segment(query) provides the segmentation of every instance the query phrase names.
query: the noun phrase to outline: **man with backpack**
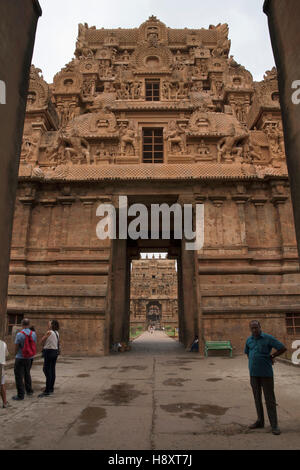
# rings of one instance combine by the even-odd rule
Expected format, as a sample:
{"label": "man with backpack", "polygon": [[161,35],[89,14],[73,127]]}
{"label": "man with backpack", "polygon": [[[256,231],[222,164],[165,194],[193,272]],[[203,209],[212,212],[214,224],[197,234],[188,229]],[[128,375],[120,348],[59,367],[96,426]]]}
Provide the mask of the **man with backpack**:
{"label": "man with backpack", "polygon": [[32,360],[36,353],[36,347],[37,337],[35,332],[30,330],[30,321],[27,319],[22,319],[22,325],[23,329],[16,335],[15,342],[15,350],[16,354],[14,370],[17,391],[17,395],[12,397],[13,400],[23,400],[25,393],[29,396],[33,394],[30,371]]}

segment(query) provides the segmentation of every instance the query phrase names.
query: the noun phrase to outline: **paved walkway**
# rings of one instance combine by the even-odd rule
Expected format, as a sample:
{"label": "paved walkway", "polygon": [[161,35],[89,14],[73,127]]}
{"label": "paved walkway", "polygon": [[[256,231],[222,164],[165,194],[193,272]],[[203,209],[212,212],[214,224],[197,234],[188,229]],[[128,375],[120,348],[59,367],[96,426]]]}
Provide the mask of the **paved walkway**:
{"label": "paved walkway", "polygon": [[[56,449],[142,450],[242,449],[300,449],[300,412],[299,399],[300,369],[278,363],[275,365],[277,401],[281,436],[273,436],[267,428],[256,431],[249,431],[246,426],[255,420],[255,410],[249,382],[246,357],[240,356],[234,358],[218,357],[200,358],[197,354],[186,352],[180,344],[159,331],[152,334],[146,332],[134,341],[132,351],[127,353],[116,353],[107,357],[91,358],[60,357],[57,366],[57,386],[54,396],[38,399],[37,395],[44,384],[41,359],[35,361],[32,372],[35,395],[20,402],[12,402],[12,408],[0,409],[1,434],[0,449]],[[13,372],[11,368],[7,372],[9,398],[15,393]]]}

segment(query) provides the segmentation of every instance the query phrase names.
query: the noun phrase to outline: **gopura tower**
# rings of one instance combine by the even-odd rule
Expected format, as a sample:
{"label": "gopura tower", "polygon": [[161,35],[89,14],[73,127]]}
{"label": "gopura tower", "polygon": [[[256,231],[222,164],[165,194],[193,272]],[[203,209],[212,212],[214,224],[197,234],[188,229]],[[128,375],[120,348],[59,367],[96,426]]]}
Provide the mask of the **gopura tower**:
{"label": "gopura tower", "polygon": [[[144,249],[168,251],[168,258],[178,259],[178,306],[180,339],[186,346],[197,333],[201,340],[231,340],[235,349],[241,351],[251,318],[259,319],[267,331],[285,340],[287,315],[297,321],[300,311],[299,270],[283,139],[276,70],[268,71],[261,83],[254,82],[250,73],[229,55],[228,26],[219,24],[208,29],[169,29],[153,15],[137,29],[99,29],[80,24],[74,59],[54,77],[53,84],[47,85],[37,68],[32,67],[17,196],[11,262],[8,313],[10,323],[19,315],[28,315],[38,330],[44,328],[48,319],[56,317],[62,324],[65,352],[87,354],[107,354],[111,343],[128,339],[130,303],[130,263]],[[203,249],[197,252],[185,250],[185,240],[99,240],[96,235],[96,208],[103,202],[117,204],[119,195],[127,195],[129,203],[205,203],[205,241]]]}

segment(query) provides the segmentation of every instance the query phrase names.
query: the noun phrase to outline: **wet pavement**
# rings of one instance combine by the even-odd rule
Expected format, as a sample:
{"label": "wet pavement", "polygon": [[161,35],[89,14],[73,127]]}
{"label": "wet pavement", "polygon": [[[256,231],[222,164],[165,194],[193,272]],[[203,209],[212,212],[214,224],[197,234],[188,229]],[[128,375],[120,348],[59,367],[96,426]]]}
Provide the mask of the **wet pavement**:
{"label": "wet pavement", "polygon": [[[34,395],[19,402],[10,401],[12,407],[0,410],[1,435],[0,449],[99,450],[124,450],[265,449],[300,449],[300,410],[299,401],[300,369],[279,363],[275,363],[275,390],[278,406],[279,424],[283,434],[274,437],[268,426],[253,432],[246,427],[255,421],[256,415],[249,380],[246,356],[237,356],[231,359],[227,355],[202,358],[196,353],[186,352],[180,344],[159,330],[151,334],[146,332],[134,341],[131,352],[113,354],[105,357],[82,358],[74,357],[60,357],[57,364],[57,378],[54,396],[42,398],[36,397],[45,384],[41,358],[34,361],[32,372]],[[7,369],[8,400],[15,394],[13,369]]]}

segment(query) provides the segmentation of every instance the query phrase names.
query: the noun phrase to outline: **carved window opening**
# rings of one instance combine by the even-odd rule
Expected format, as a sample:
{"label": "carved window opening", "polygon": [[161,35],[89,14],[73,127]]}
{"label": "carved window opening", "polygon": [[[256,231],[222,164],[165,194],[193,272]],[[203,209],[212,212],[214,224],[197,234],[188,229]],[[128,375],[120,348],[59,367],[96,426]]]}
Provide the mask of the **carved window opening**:
{"label": "carved window opening", "polygon": [[300,313],[289,313],[287,314],[286,315],[286,322],[287,334],[295,336],[300,334]]}
{"label": "carved window opening", "polygon": [[163,128],[153,128],[155,129],[148,128],[144,128],[143,131],[143,163],[163,163]]}
{"label": "carved window opening", "polygon": [[145,85],[146,97],[145,95],[146,101],[159,101],[160,99],[160,81],[158,80],[146,80]]}
{"label": "carved window opening", "polygon": [[237,86],[240,86],[242,83],[241,78],[238,77],[234,77],[233,80],[233,84]]}
{"label": "carved window opening", "polygon": [[104,92],[104,86],[102,83],[101,85],[97,85],[96,88],[96,90],[94,90],[98,93],[100,93]]}
{"label": "carved window opening", "polygon": [[20,330],[21,328],[21,323],[24,317],[24,315],[22,314],[8,314],[7,330],[7,334],[10,335],[12,334],[13,327],[16,326],[20,326]]}
{"label": "carved window opening", "polygon": [[72,86],[74,82],[72,79],[67,79],[64,81],[64,85],[68,87]]}

